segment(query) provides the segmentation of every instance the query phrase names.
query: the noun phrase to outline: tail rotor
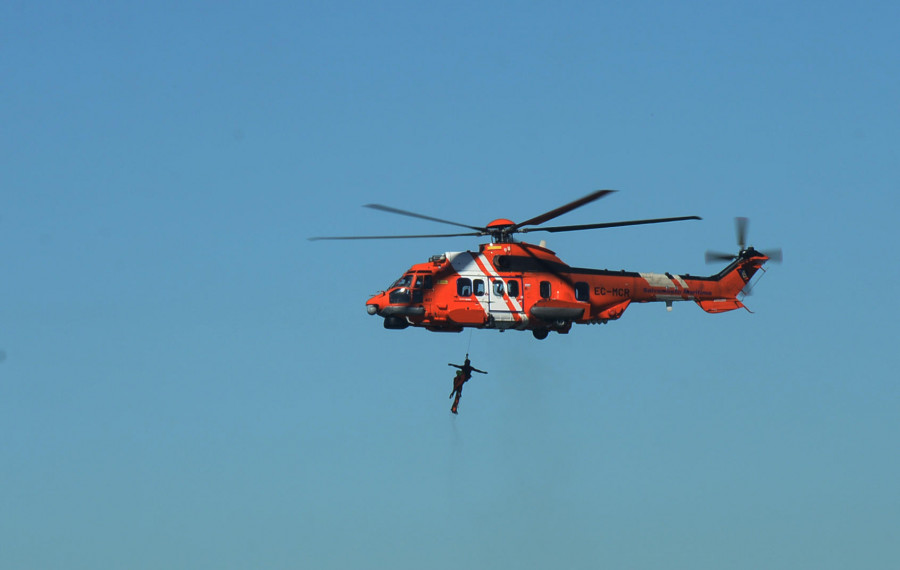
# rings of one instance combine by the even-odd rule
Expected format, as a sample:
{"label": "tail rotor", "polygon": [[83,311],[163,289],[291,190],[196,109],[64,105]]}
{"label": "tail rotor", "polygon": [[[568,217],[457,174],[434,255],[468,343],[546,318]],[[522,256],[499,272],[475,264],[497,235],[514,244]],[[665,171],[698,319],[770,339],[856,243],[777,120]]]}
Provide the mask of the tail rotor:
{"label": "tail rotor", "polygon": [[778,248],[762,250],[757,250],[751,246],[747,246],[747,239],[749,219],[745,217],[735,217],[735,224],[736,240],[740,251],[736,254],[731,254],[715,251],[707,250],[705,254],[705,259],[706,263],[712,263],[724,261],[732,261],[744,257],[750,257],[756,255],[763,255],[769,258],[769,261],[780,263],[783,261],[782,249]]}
{"label": "tail rotor", "polygon": [[[781,248],[768,249],[764,250],[757,250],[752,246],[747,246],[747,239],[749,219],[745,217],[735,217],[735,226],[736,240],[740,251],[736,254],[731,254],[713,251],[708,250],[705,254],[705,262],[712,263],[726,261],[730,262],[740,259],[749,259],[755,257],[764,256],[769,259],[765,260],[780,263],[784,260]],[[741,291],[745,296],[752,294],[752,285],[753,281],[747,279],[746,285]],[[764,271],[761,262],[758,267]]]}

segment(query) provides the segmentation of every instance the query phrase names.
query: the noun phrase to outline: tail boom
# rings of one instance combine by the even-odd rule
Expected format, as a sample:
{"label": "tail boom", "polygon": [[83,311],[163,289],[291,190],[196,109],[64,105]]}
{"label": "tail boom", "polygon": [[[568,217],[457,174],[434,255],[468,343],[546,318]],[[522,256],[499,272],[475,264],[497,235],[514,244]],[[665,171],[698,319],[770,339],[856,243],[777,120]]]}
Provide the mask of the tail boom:
{"label": "tail boom", "polygon": [[651,273],[635,273],[632,302],[665,302],[669,304],[676,301],[694,301],[705,311],[713,314],[725,312],[741,308],[746,308],[738,297],[756,273],[769,258],[764,255],[750,249],[744,252],[734,261],[717,274],[709,277]]}

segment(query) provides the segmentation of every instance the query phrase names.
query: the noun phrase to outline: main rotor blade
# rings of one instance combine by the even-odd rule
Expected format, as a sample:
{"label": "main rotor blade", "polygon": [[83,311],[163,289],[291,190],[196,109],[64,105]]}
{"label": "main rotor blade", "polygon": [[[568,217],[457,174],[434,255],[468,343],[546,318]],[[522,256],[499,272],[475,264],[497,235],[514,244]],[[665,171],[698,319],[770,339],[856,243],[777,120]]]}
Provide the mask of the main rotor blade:
{"label": "main rotor blade", "polygon": [[614,192],[614,190],[598,190],[584,197],[525,221],[517,224],[512,227],[512,231],[524,231],[518,229],[527,225],[538,225],[596,200]]}
{"label": "main rotor blade", "polygon": [[700,216],[684,216],[682,217],[676,217],[652,219],[626,221],[603,223],[562,226],[535,228],[525,228],[517,231],[524,233],[536,231],[559,232],[575,231],[639,225],[671,222],[689,220],[701,220]]}
{"label": "main rotor blade", "polygon": [[428,238],[437,238],[470,236],[479,236],[486,235],[482,232],[473,232],[471,233],[441,234],[409,235],[396,235],[374,236],[336,236],[314,237],[307,238],[310,241],[333,240],[369,240],[392,239],[405,239]]}
{"label": "main rotor blade", "polygon": [[472,226],[451,221],[403,210],[379,204],[367,204],[363,207],[366,207],[391,213],[403,215],[437,222],[471,229],[479,231],[484,231],[484,228],[480,227]]}
{"label": "main rotor blade", "polygon": [[574,289],[575,285],[571,277],[561,272],[556,268],[554,266],[552,262],[539,258],[530,248],[530,244],[522,242],[520,244],[525,252],[546,271],[561,279]]}

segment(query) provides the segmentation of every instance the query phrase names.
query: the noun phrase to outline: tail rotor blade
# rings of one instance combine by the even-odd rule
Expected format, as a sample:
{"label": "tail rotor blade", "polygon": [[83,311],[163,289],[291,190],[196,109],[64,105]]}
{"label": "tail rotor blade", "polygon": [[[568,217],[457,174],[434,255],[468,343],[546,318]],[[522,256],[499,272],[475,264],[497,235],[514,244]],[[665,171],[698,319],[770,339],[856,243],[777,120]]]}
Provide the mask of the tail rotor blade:
{"label": "tail rotor blade", "polygon": [[705,259],[706,263],[714,263],[724,261],[731,261],[736,259],[736,255],[712,251],[707,251],[705,254]]}
{"label": "tail rotor blade", "polygon": [[774,248],[776,249],[764,250],[760,252],[770,258],[770,261],[777,263],[782,263],[783,259],[782,248]]}
{"label": "tail rotor blade", "polygon": [[746,239],[749,222],[749,219],[745,217],[736,217],[735,222],[737,242],[741,252],[746,248]]}

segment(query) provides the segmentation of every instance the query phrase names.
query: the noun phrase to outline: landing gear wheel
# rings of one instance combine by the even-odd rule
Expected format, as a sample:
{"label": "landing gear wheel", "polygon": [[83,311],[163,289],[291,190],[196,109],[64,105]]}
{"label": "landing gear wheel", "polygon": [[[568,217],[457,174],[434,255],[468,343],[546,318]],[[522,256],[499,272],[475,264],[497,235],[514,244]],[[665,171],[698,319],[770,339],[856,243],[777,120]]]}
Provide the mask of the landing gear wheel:
{"label": "landing gear wheel", "polygon": [[549,333],[549,331],[550,330],[541,328],[542,329],[534,329],[533,331],[533,335],[536,339],[541,340],[546,339]]}

